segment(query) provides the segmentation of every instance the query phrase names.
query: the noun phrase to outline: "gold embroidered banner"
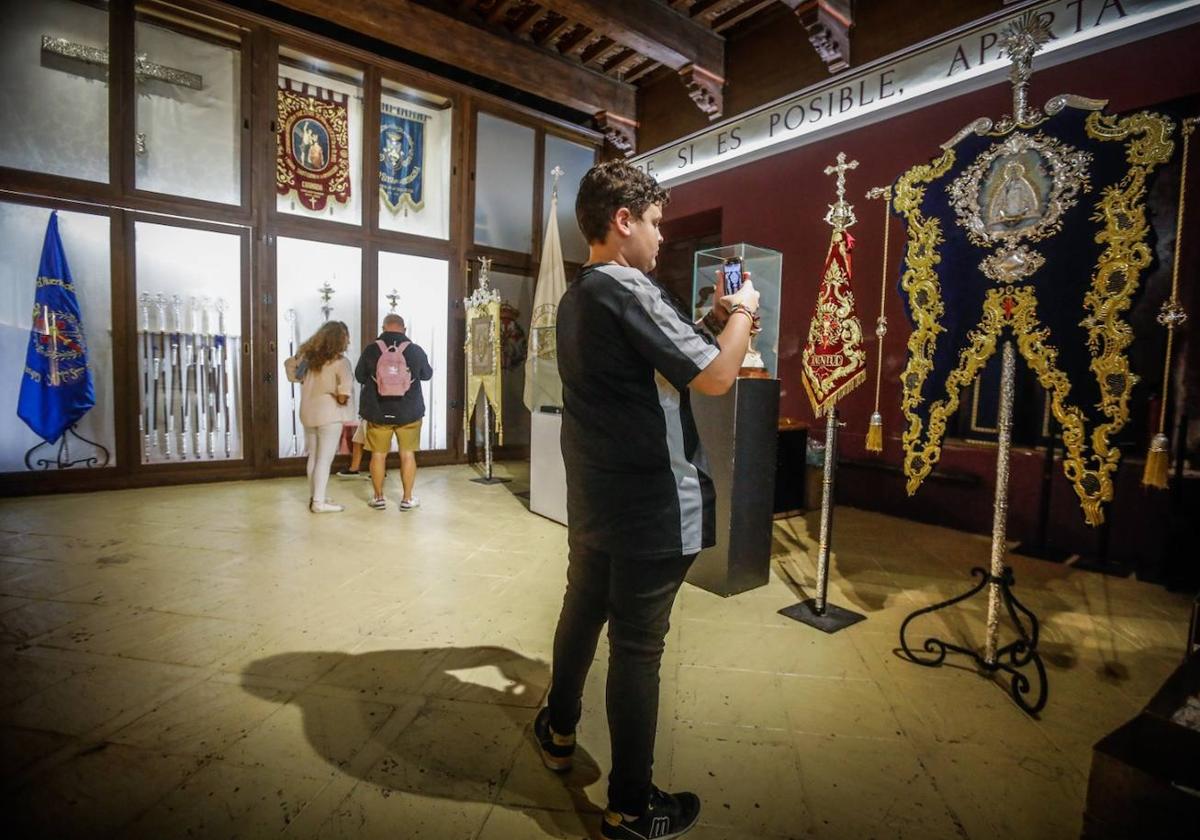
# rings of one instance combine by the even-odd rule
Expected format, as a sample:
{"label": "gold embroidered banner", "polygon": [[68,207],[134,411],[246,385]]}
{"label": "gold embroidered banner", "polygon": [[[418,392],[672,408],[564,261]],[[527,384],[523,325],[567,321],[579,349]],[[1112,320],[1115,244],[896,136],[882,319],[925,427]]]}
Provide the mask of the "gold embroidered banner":
{"label": "gold embroidered banner", "polygon": [[943,147],[943,153],[930,163],[913,167],[896,181],[893,207],[906,221],[908,241],[900,287],[914,327],[902,376],[902,408],[908,425],[903,434],[908,493],[915,493],[939,459],[948,421],[959,406],[960,391],[975,380],[1008,328],[1027,364],[1050,395],[1051,411],[1062,428],[1065,473],[1076,492],[1088,525],[1103,523],[1102,505],[1111,500],[1120,451],[1112,440],[1128,421],[1130,396],[1137,380],[1125,353],[1134,336],[1125,316],[1152,254],[1145,199],[1149,176],[1173,154],[1172,120],[1150,112],[1117,117],[1101,114],[1102,101],[1062,95],[1016,119],[978,120]]}
{"label": "gold embroidered banner", "polygon": [[829,249],[807,340],[802,353],[802,381],[816,415],[821,416],[839,400],[864,381],[866,376],[866,361],[861,324],[856,312],[851,283],[851,253],[855,239],[842,229],[835,229]]}
{"label": "gold embroidered banner", "polygon": [[481,392],[493,411],[498,444],[503,444],[503,422],[501,380],[504,361],[502,354],[501,311],[502,302],[499,293],[489,286],[490,259],[480,257],[480,285],[469,297],[462,299],[466,313],[467,333],[464,347],[466,380],[465,387],[466,404],[463,417],[464,448],[470,438],[469,431],[470,419]]}
{"label": "gold embroidered banner", "polygon": [[278,141],[276,183],[278,193],[284,195],[293,192],[309,210],[322,211],[330,198],[343,205],[348,202],[351,192],[347,103],[347,96],[298,84],[281,78],[278,93]]}

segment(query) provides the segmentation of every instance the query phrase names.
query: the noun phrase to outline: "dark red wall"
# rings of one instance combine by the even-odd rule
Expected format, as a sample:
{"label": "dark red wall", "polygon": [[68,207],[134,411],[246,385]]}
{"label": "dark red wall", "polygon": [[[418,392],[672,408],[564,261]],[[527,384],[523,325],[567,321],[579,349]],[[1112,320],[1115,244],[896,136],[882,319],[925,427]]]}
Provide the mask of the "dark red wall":
{"label": "dark red wall", "polygon": [[[894,288],[905,235],[901,221],[892,219],[889,261],[888,322],[881,402],[886,440],[883,458],[871,458],[863,447],[872,402],[876,344],[872,328],[878,313],[884,207],[863,197],[869,187],[889,184],[910,165],[935,157],[939,145],[980,115],[996,118],[1011,111],[1011,90],[1007,82],[673,188],[667,220],[720,208],[724,243],[748,242],[782,251],[784,272],[779,374],[782,381],[781,415],[813,423],[813,415],[800,382],[799,359],[831,230],[821,219],[834,198],[834,180],[821,172],[842,151],[860,165],[848,175],[849,194],[860,222],[851,230],[858,243],[853,255],[856,299],[866,338],[872,378],[840,404],[846,426],[842,434],[839,501],[980,532],[990,532],[995,448],[954,442],[946,446],[936,475],[910,500],[902,489],[898,377],[905,363],[905,344],[910,330]],[[1127,111],[1200,94],[1200,26],[1191,26],[1034,73],[1029,101],[1038,105],[1056,94],[1069,93],[1109,99],[1109,112]],[[1147,542],[1145,512],[1162,506],[1163,494],[1149,498],[1139,485],[1141,463],[1130,463],[1120,472],[1109,537],[1112,555],[1130,559],[1154,550]],[[1038,451],[1013,451],[1010,534],[1015,539],[1032,539],[1037,520],[1043,455]],[[1056,469],[1051,540],[1064,547],[1084,553],[1098,549],[1102,535],[1084,525],[1071,488]]]}

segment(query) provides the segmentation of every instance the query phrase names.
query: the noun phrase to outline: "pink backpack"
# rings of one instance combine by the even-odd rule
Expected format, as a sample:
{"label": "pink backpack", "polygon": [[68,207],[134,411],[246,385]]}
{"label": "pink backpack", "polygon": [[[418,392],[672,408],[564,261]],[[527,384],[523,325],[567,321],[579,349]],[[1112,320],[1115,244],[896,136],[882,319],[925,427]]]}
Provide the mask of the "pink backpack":
{"label": "pink backpack", "polygon": [[411,343],[407,341],[390,347],[381,340],[375,342],[380,348],[380,356],[376,364],[375,379],[378,395],[382,397],[399,397],[407,393],[412,384],[412,376],[402,351]]}

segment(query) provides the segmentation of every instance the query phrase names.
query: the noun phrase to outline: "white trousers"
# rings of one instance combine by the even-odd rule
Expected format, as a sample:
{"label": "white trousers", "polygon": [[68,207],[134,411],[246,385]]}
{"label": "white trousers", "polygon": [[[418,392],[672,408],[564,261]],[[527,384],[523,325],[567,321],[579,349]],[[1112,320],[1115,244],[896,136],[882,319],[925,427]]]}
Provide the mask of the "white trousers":
{"label": "white trousers", "polygon": [[314,427],[304,427],[306,444],[308,453],[306,468],[310,492],[310,499],[319,502],[324,502],[332,463],[337,451],[343,423],[336,422]]}

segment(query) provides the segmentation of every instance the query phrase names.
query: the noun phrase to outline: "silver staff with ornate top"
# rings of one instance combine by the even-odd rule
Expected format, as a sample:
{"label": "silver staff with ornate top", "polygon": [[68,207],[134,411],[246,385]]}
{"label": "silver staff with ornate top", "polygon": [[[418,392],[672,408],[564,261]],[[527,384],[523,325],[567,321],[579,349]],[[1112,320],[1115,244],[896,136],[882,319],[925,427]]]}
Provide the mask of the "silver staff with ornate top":
{"label": "silver staff with ornate top", "polygon": [[231,458],[231,435],[229,390],[232,383],[228,373],[229,345],[229,338],[226,331],[225,316],[227,305],[225,299],[218,297],[216,303],[218,326],[217,346],[219,371],[218,369],[219,409],[222,419],[224,450],[224,458]]}
{"label": "silver staff with ornate top", "polygon": [[824,220],[834,228],[807,340],[802,355],[802,380],[817,415],[825,414],[825,442],[819,538],[816,564],[817,580],[815,597],[781,610],[783,614],[830,634],[865,619],[864,615],[828,603],[827,599],[837,459],[838,417],[837,402],[865,379],[865,354],[862,348],[862,330],[855,311],[850,281],[850,251],[853,243],[845,231],[857,221],[852,206],[845,199],[846,172],[858,167],[858,161],[847,162],[844,153],[838,152],[836,164],[825,168],[824,173],[837,175],[837,201],[830,206]]}
{"label": "silver staff with ornate top", "polygon": [[140,343],[141,351],[141,376],[142,384],[141,399],[142,409],[139,413],[139,431],[143,440],[143,464],[151,460],[152,411],[151,402],[152,393],[150,381],[152,364],[152,339],[150,334],[149,313],[151,298],[150,293],[142,293],[138,298],[142,338]]}
{"label": "silver staff with ornate top", "polygon": [[170,327],[168,311],[168,301],[165,294],[160,293],[156,297],[156,305],[158,312],[159,339],[162,345],[163,367],[163,406],[166,419],[164,431],[164,456],[169,460],[173,457],[175,428],[173,392],[178,362],[178,333]]}
{"label": "silver staff with ornate top", "polygon": [[[297,424],[298,420],[298,414],[296,396],[296,383],[289,380],[290,398],[291,432],[291,448],[288,456],[295,456],[300,454]],[[289,358],[295,357],[298,340],[298,323],[296,309],[288,309],[285,314],[285,318],[288,324]]]}

